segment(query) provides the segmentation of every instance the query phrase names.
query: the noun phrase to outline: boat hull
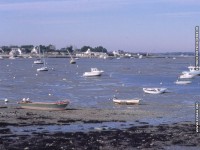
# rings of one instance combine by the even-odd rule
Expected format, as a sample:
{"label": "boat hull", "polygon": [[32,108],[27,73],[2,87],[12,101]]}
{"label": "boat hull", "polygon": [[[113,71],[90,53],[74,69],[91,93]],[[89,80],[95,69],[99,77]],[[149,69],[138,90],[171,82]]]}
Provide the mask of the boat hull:
{"label": "boat hull", "polygon": [[161,94],[165,92],[166,92],[167,89],[165,88],[143,88],[143,90],[145,93],[152,94]]}
{"label": "boat hull", "polygon": [[48,71],[48,68],[47,67],[43,67],[36,70],[39,72],[40,71]]}
{"label": "boat hull", "polygon": [[132,99],[128,100],[117,99],[113,99],[113,102],[117,104],[133,105],[138,104],[139,104],[140,99],[136,99],[130,100]]}
{"label": "boat hull", "polygon": [[35,62],[34,60],[34,64],[42,64],[44,63],[40,60],[36,60]]}
{"label": "boat hull", "polygon": [[83,75],[83,76],[88,77],[97,76],[101,76],[101,72],[85,72]]}
{"label": "boat hull", "polygon": [[20,102],[18,103],[21,107],[22,108],[27,109],[42,110],[65,110],[67,106],[69,103],[70,102],[60,103],[50,103],[34,102],[28,103],[24,102]]}
{"label": "boat hull", "polygon": [[190,84],[192,82],[190,81],[176,81],[175,84],[182,85]]}

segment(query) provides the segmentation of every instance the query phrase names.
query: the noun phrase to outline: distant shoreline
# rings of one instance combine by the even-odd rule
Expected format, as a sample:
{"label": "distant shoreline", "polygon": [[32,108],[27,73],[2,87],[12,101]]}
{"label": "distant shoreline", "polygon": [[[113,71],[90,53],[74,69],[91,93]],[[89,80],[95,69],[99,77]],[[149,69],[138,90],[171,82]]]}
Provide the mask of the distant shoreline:
{"label": "distant shoreline", "polygon": [[[178,55],[174,56],[168,55],[150,55],[148,56],[143,56],[143,58],[181,58],[192,57],[196,57],[194,56],[182,56]],[[70,56],[69,55],[65,55],[49,54],[45,54],[45,57],[48,58],[70,58]],[[38,58],[38,56],[37,55],[27,54],[23,54],[18,56],[13,56],[16,58]],[[139,58],[138,56],[134,56],[130,57],[124,56],[125,57],[121,56],[117,56],[119,57],[113,56],[109,56],[103,59],[109,59],[109,58],[111,59],[120,57],[121,58]],[[91,56],[93,57],[85,56],[82,57],[78,56],[73,56],[73,58],[98,58],[100,57]],[[3,58],[8,58],[13,57],[8,54],[0,54],[0,57]]]}

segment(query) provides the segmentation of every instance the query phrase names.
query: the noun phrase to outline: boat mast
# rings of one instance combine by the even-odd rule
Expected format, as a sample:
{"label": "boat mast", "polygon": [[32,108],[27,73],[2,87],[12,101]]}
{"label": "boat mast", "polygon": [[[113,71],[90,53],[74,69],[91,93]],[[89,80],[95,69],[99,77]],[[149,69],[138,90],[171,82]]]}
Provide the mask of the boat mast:
{"label": "boat mast", "polygon": [[67,48],[67,51],[73,61],[73,58],[71,54]]}
{"label": "boat mast", "polygon": [[39,58],[41,61],[41,54],[40,50],[40,46],[39,44],[38,49]]}
{"label": "boat mast", "polygon": [[195,70],[199,70],[199,26],[196,26],[195,29]]}

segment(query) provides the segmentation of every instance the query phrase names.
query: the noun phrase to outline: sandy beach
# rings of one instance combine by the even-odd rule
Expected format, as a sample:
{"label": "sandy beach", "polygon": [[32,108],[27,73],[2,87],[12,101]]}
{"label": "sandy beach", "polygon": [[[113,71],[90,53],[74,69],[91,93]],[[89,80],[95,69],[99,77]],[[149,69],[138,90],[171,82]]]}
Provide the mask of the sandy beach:
{"label": "sandy beach", "polygon": [[[147,124],[149,123],[140,122],[140,117],[145,112],[141,112],[132,110],[108,110],[88,108],[80,109],[68,109],[64,111],[41,111],[22,109],[16,106],[10,106],[2,105],[0,108],[0,149],[16,150],[20,150],[24,149],[28,150],[59,149],[57,150],[66,149],[64,150],[73,149],[119,149],[189,149],[199,149],[200,145],[199,143],[200,139],[199,133],[196,133],[194,122],[182,122],[170,124],[162,124],[155,126]],[[138,121],[139,126],[131,125],[127,128],[120,129],[116,128],[99,128],[86,132],[64,132],[60,131],[52,132],[43,132],[27,131],[27,134],[15,134],[9,129],[12,127],[30,126],[39,125],[41,126],[46,125],[68,125],[80,123],[93,123],[95,127],[95,123],[112,122],[121,122],[125,123],[131,120]],[[156,115],[148,113],[150,115]]]}

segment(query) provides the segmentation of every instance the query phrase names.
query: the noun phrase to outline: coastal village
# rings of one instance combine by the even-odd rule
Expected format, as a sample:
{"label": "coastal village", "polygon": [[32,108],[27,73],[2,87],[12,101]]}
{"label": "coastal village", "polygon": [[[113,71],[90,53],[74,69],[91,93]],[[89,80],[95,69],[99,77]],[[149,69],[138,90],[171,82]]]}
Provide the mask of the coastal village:
{"label": "coastal village", "polygon": [[[141,58],[145,56],[151,56],[147,53],[140,53],[126,52],[122,50],[117,50],[110,52],[106,49],[101,46],[93,48],[89,46],[84,46],[80,49],[74,48],[73,46],[65,47],[67,48],[56,49],[56,46],[53,45],[45,46],[40,45],[40,49],[42,53],[43,52],[45,57],[56,57],[60,58],[65,57],[70,57],[68,51],[75,57],[82,58],[82,57],[87,58],[102,58],[104,59],[116,57],[135,58]],[[14,58],[19,57],[26,58],[37,57],[39,53],[39,46],[27,45],[24,46],[4,46],[0,47],[0,57],[3,58]]]}

